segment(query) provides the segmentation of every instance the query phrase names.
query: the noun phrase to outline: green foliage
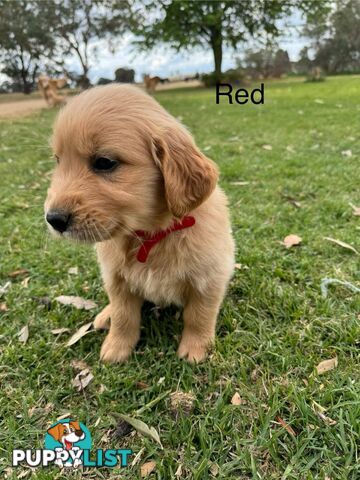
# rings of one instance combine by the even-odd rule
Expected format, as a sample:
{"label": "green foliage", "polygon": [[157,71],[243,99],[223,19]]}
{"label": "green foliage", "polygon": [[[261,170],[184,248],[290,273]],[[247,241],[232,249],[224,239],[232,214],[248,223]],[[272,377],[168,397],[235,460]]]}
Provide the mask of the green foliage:
{"label": "green foliage", "polygon": [[337,1],[335,10],[331,10],[326,17],[321,20],[314,18],[313,22],[308,24],[305,30],[305,34],[313,40],[315,51],[314,65],[321,67],[327,72],[331,74],[338,73],[360,72],[360,37],[359,33],[360,17],[360,2],[357,0],[347,0],[345,1]]}
{"label": "green foliage", "polygon": [[[154,479],[173,479],[180,465],[183,479],[211,480],[212,463],[219,465],[217,479],[359,480],[360,411],[359,328],[360,296],[339,286],[331,286],[327,300],[321,297],[320,284],[322,277],[333,277],[359,285],[359,256],[323,239],[325,235],[345,241],[360,250],[359,218],[353,215],[349,203],[360,206],[358,170],[360,150],[358,131],[360,113],[355,100],[359,95],[359,77],[335,77],[317,85],[297,79],[265,83],[265,105],[215,105],[214,90],[186,90],[158,92],[156,98],[191,130],[200,148],[220,165],[222,186],[228,195],[240,269],[236,270],[218,322],[216,348],[208,362],[192,367],[177,359],[175,353],[181,328],[175,309],[155,312],[149,307],[144,310],[141,340],[128,364],[111,366],[100,364],[98,356],[104,333],[91,332],[71,348],[64,347],[68,337],[81,325],[92,320],[96,314],[62,306],[53,301],[49,310],[36,299],[43,296],[78,295],[96,301],[101,309],[107,302],[92,248],[49,239],[43,219],[43,203],[54,163],[47,145],[55,112],[47,111],[27,119],[0,122],[0,286],[11,280],[13,285],[0,300],[10,311],[1,312],[0,358],[1,366],[0,417],[0,477],[16,480],[30,469],[9,469],[12,448],[42,448],[46,427],[67,411],[91,430],[94,448],[132,448],[135,455],[143,449],[137,467],[60,473],[57,468],[37,469],[30,473],[35,480],[95,478],[118,479],[140,479],[139,466],[150,459],[157,462]],[[120,413],[135,417],[158,430],[164,448],[137,434],[115,439],[112,434]],[[82,394],[70,384],[76,373],[70,361],[82,358],[92,370],[95,379]],[[171,411],[168,391],[191,391],[196,398],[193,410],[188,416]],[[338,368],[319,376],[313,373],[318,362],[338,355]],[[280,243],[290,232],[302,236],[302,245],[288,250]],[[28,268],[29,284],[25,288],[20,277],[11,279],[7,274],[19,268]],[[30,337],[25,345],[20,343],[16,334],[28,323]],[[237,390],[244,402],[234,407],[230,400]],[[295,430],[295,438],[281,426],[278,416]],[[72,331],[56,336],[50,330],[65,327]],[[78,266],[79,275],[68,274],[69,267]],[[326,409],[321,418],[316,404]],[[343,156],[341,151],[352,150],[352,156]],[[263,150],[263,144],[271,145],[273,150]]]}
{"label": "green foliage", "polygon": [[[90,67],[90,55],[98,56],[97,49],[91,47],[91,42],[96,39],[108,39],[110,47],[119,36],[135,26],[139,20],[138,14],[131,0],[54,0],[50,2],[37,1],[44,6],[44,15],[52,27],[53,35],[56,43],[58,63],[64,69],[64,58],[71,54],[75,55],[79,61],[82,74],[76,78],[78,84],[84,88],[89,86],[88,74]],[[66,73],[72,78],[72,71]]]}
{"label": "green foliage", "polygon": [[41,66],[54,49],[54,40],[48,25],[44,20],[42,6],[37,0],[0,0],[0,60],[3,65],[2,72],[10,77],[16,83],[20,85],[24,93],[30,93],[34,85],[35,78]]}

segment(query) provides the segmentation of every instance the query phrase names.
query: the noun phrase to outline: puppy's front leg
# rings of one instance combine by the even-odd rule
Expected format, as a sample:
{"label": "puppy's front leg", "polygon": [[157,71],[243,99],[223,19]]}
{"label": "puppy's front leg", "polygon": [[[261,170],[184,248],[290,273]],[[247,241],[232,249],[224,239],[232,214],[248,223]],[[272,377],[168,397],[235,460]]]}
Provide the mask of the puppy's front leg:
{"label": "puppy's front leg", "polygon": [[141,308],[143,299],[138,296],[131,293],[124,280],[120,279],[116,279],[107,289],[109,294],[111,309],[110,313],[111,319],[109,332],[102,345],[100,356],[103,361],[113,363],[126,361],[132,352],[139,339],[140,334]]}
{"label": "puppy's front leg", "polygon": [[178,350],[177,355],[181,358],[187,359],[191,363],[197,363],[203,361],[207,356],[209,350],[214,342],[216,322],[220,306],[223,298],[224,292],[220,291],[209,292],[202,294],[192,291],[183,312],[184,327],[180,344]]}

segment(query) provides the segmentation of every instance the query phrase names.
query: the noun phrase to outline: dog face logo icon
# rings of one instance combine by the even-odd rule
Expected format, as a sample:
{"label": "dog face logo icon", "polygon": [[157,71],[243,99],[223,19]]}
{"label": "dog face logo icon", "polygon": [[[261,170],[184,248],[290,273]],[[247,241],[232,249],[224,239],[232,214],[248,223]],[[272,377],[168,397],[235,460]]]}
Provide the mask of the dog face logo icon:
{"label": "dog face logo icon", "polygon": [[84,424],[70,419],[64,419],[51,426],[47,431],[45,438],[45,449],[55,450],[57,454],[57,459],[55,463],[61,467],[64,466],[71,466],[75,468],[79,467],[82,463],[81,458],[76,455],[86,449],[91,450],[91,434]]}

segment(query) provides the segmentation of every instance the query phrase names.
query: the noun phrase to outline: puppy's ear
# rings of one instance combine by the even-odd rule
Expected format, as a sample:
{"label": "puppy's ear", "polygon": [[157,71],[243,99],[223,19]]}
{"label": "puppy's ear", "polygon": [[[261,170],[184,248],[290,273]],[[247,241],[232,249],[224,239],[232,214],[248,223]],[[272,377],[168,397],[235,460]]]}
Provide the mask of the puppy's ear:
{"label": "puppy's ear", "polygon": [[57,441],[61,441],[61,439],[64,433],[64,429],[65,429],[64,425],[60,423],[59,423],[47,430],[47,434],[48,433]]}
{"label": "puppy's ear", "polygon": [[167,132],[167,135],[154,137],[152,140],[152,154],[155,162],[159,167],[163,175],[165,188],[165,194],[168,207],[175,217],[181,218],[204,202],[210,195],[216,186],[218,175],[217,165],[200,152],[187,132]]}

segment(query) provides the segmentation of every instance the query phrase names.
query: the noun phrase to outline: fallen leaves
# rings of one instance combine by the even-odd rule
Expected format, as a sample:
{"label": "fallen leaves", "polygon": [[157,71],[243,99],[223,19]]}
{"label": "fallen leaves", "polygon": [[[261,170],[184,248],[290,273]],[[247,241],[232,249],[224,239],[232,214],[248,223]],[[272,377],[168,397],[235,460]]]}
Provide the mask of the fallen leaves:
{"label": "fallen leaves", "polygon": [[82,297],[74,296],[68,296],[63,295],[56,297],[55,300],[64,305],[71,305],[78,309],[82,309],[89,310],[96,308],[97,308],[97,304],[91,300],[83,299]]}
{"label": "fallen leaves", "polygon": [[315,414],[322,420],[326,423],[331,426],[336,425],[337,422],[326,415],[325,416],[326,409],[316,402],[314,400],[312,403],[312,408]]}
{"label": "fallen leaves", "polygon": [[77,266],[75,267],[71,267],[68,269],[68,273],[72,275],[78,275],[78,268]]}
{"label": "fallen leaves", "polygon": [[237,392],[236,391],[231,400],[231,404],[237,406],[242,405],[244,402],[239,393]]}
{"label": "fallen leaves", "polygon": [[177,416],[180,412],[187,416],[191,413],[194,407],[195,396],[191,393],[186,393],[181,391],[177,391],[170,394],[170,403],[171,411]]}
{"label": "fallen leaves", "polygon": [[18,337],[20,342],[21,342],[24,344],[26,343],[29,337],[29,330],[28,325],[25,325],[18,333]]}
{"label": "fallen leaves", "polygon": [[295,437],[296,435],[296,433],[291,426],[286,423],[280,416],[277,416],[276,419],[287,432],[291,435]]}
{"label": "fallen leaves", "polygon": [[140,474],[142,478],[144,478],[148,476],[155,470],[156,466],[156,462],[154,461],[149,461],[145,463],[140,467]]}
{"label": "fallen leaves", "polygon": [[344,150],[340,153],[344,156],[347,157],[352,157],[352,150],[348,149],[349,150]]}
{"label": "fallen leaves", "polygon": [[11,286],[11,282],[9,281],[7,282],[2,286],[0,286],[0,295],[2,295],[6,293],[10,287]]}
{"label": "fallen leaves", "polygon": [[353,252],[358,255],[359,255],[359,252],[352,246],[340,240],[335,239],[331,237],[324,237],[324,239],[344,248]]}
{"label": "fallen leaves", "polygon": [[246,181],[233,181],[235,182],[230,182],[231,185],[238,186],[246,186],[250,184],[252,182]]}
{"label": "fallen leaves", "polygon": [[284,244],[286,248],[290,248],[294,246],[298,246],[302,242],[302,238],[295,234],[292,234],[288,235],[284,238],[283,243]]}
{"label": "fallen leaves", "polygon": [[350,203],[349,204],[352,209],[353,209],[352,214],[355,216],[360,216],[360,207],[356,207],[356,206]]}
{"label": "fallen leaves", "polygon": [[56,328],[58,329],[53,329],[52,328],[51,333],[55,335],[59,335],[63,333],[69,332],[71,330],[68,328]]}
{"label": "fallen leaves", "polygon": [[161,442],[160,438],[158,433],[154,427],[150,427],[145,423],[142,421],[138,419],[133,418],[127,415],[120,415],[120,417],[128,423],[137,431],[141,434],[148,437],[152,439],[156,442],[163,448]]}
{"label": "fallen leaves", "polygon": [[6,304],[7,303],[0,303],[0,312],[3,313],[8,312],[9,310],[9,309]]}
{"label": "fallen leaves", "polygon": [[316,366],[316,370],[319,375],[325,373],[334,369],[338,366],[338,360],[337,356],[333,357],[333,358],[322,361]]}
{"label": "fallen leaves", "polygon": [[29,270],[25,268],[21,268],[11,272],[8,275],[9,277],[14,278],[18,276],[21,276],[29,273]]}
{"label": "fallen leaves", "polygon": [[85,389],[94,378],[94,377],[89,368],[86,368],[78,373],[74,379],[72,380],[72,384],[79,392]]}
{"label": "fallen leaves", "polygon": [[66,346],[69,347],[73,345],[78,342],[81,338],[89,333],[90,333],[90,328],[92,327],[93,323],[94,322],[89,322],[89,323],[82,325],[72,336],[67,343]]}
{"label": "fallen leaves", "polygon": [[267,144],[263,144],[265,145],[262,145],[262,147],[264,150],[271,151],[273,149],[271,145]]}

